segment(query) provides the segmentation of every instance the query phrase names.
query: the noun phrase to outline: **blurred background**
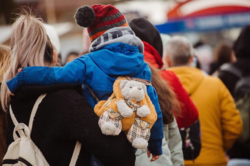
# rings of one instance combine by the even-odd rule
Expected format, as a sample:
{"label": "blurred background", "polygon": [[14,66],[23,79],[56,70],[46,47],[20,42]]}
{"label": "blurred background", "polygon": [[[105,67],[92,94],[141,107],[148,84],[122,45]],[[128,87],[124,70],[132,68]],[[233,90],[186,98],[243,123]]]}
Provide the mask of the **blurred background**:
{"label": "blurred background", "polygon": [[126,17],[128,21],[134,18],[140,17],[144,17],[154,24],[163,36],[164,43],[167,41],[169,36],[178,34],[186,36],[190,40],[197,50],[203,52],[202,54],[207,61],[213,61],[214,52],[213,51],[214,47],[221,41],[225,41],[230,44],[237,38],[242,27],[246,25],[250,24],[250,0],[129,0],[131,1],[125,0],[1,0],[0,13],[0,44],[8,41],[11,31],[11,25],[17,15],[12,14],[19,12],[22,7],[26,6],[30,7],[35,14],[43,19],[45,23],[49,24],[55,28],[56,32],[59,36],[60,41],[60,52],[62,57],[62,61],[65,63],[67,55],[72,53],[73,56],[77,56],[78,53],[83,53],[87,51],[89,42],[87,37],[87,33],[81,28],[76,25],[73,17],[77,8],[84,5],[90,5],[99,3],[104,4],[111,4],[116,6]]}

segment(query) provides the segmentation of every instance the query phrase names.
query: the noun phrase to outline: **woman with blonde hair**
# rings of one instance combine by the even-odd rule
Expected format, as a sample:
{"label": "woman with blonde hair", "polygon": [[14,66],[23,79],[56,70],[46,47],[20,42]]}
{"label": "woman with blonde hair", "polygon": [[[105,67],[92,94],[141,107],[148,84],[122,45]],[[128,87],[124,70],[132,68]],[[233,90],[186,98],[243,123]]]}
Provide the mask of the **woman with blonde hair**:
{"label": "woman with blonde hair", "polygon": [[[6,141],[6,133],[7,123],[6,114],[2,108],[1,106],[0,109],[0,160],[1,162],[3,158],[7,148]],[[4,45],[0,45],[0,80],[2,83],[3,76],[7,69],[8,69],[10,61],[10,55],[9,57],[10,49],[9,47]]]}
{"label": "woman with blonde hair", "polygon": [[4,74],[7,70],[9,66],[10,62],[10,47],[6,45],[1,45],[0,43],[0,80],[2,83],[3,76]]}
{"label": "woman with blonde hair", "polygon": [[[19,69],[29,66],[45,66],[49,67],[54,66],[57,62],[57,53],[54,49],[47,35],[41,20],[30,15],[26,14],[19,17],[13,25],[11,37],[11,60],[10,67],[4,75],[1,97],[2,105],[7,112],[10,103],[14,114],[18,121],[28,124],[32,108],[38,97],[42,94],[47,94],[40,104],[37,111],[34,119],[33,128],[31,135],[32,140],[41,151],[50,165],[64,166],[69,164],[74,148],[76,141],[79,141],[82,145],[82,149],[77,161],[77,165],[91,165],[90,154],[94,154],[104,165],[111,166],[134,166],[135,158],[132,146],[122,134],[116,137],[108,137],[102,134],[98,124],[98,118],[87,101],[78,93],[73,85],[30,86],[24,86],[8,100],[9,95],[6,81],[13,78],[17,73]],[[14,125],[9,115],[8,116],[7,141],[9,145],[13,140],[12,134]],[[37,79],[40,79],[38,74]]]}

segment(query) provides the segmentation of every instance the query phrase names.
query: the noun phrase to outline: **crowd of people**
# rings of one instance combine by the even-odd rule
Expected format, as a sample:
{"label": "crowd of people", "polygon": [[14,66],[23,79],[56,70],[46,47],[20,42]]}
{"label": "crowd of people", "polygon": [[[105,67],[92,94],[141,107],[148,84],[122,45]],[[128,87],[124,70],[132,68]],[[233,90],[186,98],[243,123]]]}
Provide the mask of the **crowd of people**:
{"label": "crowd of people", "polygon": [[[13,142],[17,142],[19,137],[28,136],[40,150],[49,165],[58,166],[72,165],[72,161],[75,159],[75,165],[104,166],[178,166],[186,165],[201,166],[250,166],[250,103],[250,49],[247,44],[250,40],[250,26],[243,28],[240,35],[233,45],[223,42],[216,47],[214,62],[208,65],[202,64],[199,53],[185,36],[173,36],[163,45],[161,35],[152,23],[143,18],[138,18],[128,22],[120,11],[112,5],[81,6],[76,12],[75,19],[78,25],[88,29],[90,43],[88,52],[80,55],[74,51],[68,54],[64,67],[60,62],[58,42],[48,32],[48,27],[38,18],[29,14],[20,14],[12,26],[12,32],[9,43],[0,46],[1,109],[0,114],[0,160],[5,164],[10,164],[14,162],[29,162],[28,158],[24,159],[15,155],[10,158],[7,154],[14,153]],[[99,117],[96,113],[96,106],[104,100],[104,106],[110,109],[109,105],[116,96],[109,100],[113,93],[116,83],[120,76],[127,81],[135,81],[126,90],[123,83],[119,85],[121,93],[130,96],[127,100],[124,96],[124,105],[132,110],[131,114],[124,112],[125,106],[120,109],[117,102],[117,111],[110,112]],[[150,115],[141,116],[138,112],[142,107],[145,112],[150,104],[145,103],[139,108],[142,100],[137,100],[139,92],[144,90],[146,100],[154,106],[149,111],[156,120],[151,121],[146,118]],[[137,136],[147,141],[147,148],[142,148],[142,142],[134,142]],[[135,83],[141,83],[145,85],[137,88],[136,94],[132,93]],[[34,120],[32,130],[25,130],[30,124],[34,115]],[[129,131],[123,129],[122,125],[132,125]],[[74,155],[78,146],[80,151],[76,159]],[[110,123],[105,127],[106,131],[101,127],[106,122]],[[132,115],[135,121],[126,121]],[[202,65],[198,65],[200,60]]]}

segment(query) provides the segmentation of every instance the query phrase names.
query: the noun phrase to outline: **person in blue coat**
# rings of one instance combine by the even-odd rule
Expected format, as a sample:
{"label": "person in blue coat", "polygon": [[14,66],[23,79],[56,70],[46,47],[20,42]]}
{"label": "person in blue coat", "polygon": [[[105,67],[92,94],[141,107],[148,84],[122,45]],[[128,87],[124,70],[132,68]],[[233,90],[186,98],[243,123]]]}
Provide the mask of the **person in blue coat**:
{"label": "person in blue coat", "polygon": [[[151,71],[148,65],[144,62],[144,58],[143,54],[144,48],[142,41],[136,36],[129,26],[124,16],[120,12],[120,11],[111,5],[93,5],[92,7],[84,6],[78,9],[75,16],[76,22],[81,26],[88,27],[88,30],[91,42],[90,53],[82,56],[67,64],[63,67],[25,67],[16,77],[9,81],[7,83],[9,90],[13,93],[24,85],[40,85],[63,84],[71,84],[78,85],[83,84],[83,94],[93,108],[97,103],[97,102],[87,87],[89,86],[95,94],[100,100],[107,100],[111,95],[113,91],[113,84],[118,76],[129,76],[144,79],[151,81]],[[149,154],[152,153],[152,161],[158,159],[162,154],[163,124],[162,115],[158,100],[158,96],[153,86],[147,86],[147,92],[151,100],[155,107],[157,114],[157,120],[151,130],[151,134],[148,147]]]}

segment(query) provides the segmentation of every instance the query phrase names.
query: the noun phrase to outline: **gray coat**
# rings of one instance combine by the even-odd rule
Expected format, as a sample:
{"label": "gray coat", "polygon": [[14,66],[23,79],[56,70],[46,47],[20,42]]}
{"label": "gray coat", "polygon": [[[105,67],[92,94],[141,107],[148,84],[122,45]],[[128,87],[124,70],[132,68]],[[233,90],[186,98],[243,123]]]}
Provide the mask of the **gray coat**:
{"label": "gray coat", "polygon": [[153,162],[150,162],[150,160],[147,156],[146,149],[144,150],[140,150],[138,149],[136,153],[136,161],[135,166],[183,166],[184,164],[183,154],[182,149],[182,142],[178,127],[175,119],[171,124],[165,125],[164,126],[164,132],[165,138],[163,138],[162,144],[163,154],[159,159]]}

